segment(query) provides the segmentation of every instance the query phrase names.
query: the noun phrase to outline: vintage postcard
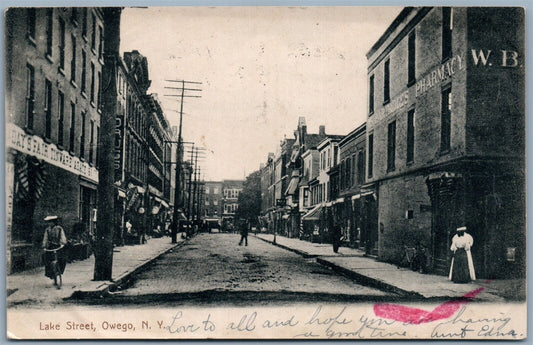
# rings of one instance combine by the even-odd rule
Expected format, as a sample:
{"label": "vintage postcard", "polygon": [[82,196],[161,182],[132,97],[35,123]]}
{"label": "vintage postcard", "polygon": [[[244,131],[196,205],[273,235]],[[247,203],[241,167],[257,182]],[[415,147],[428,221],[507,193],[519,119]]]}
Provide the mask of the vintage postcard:
{"label": "vintage postcard", "polygon": [[22,7],[6,9],[5,17],[5,143],[7,338],[17,339],[333,339],[521,340],[527,337],[526,275],[525,60],[525,9],[513,7],[248,7]]}

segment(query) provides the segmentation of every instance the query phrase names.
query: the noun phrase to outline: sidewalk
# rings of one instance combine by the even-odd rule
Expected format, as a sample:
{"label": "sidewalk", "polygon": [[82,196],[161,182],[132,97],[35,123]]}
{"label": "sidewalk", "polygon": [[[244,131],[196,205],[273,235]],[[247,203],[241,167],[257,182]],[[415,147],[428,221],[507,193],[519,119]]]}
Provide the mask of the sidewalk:
{"label": "sidewalk", "polygon": [[[374,258],[363,256],[364,252],[354,248],[341,247],[338,253],[333,252],[331,244],[319,244],[277,235],[276,240],[276,245],[309,258],[315,258],[321,264],[350,277],[362,284],[397,293],[422,299],[451,299],[463,296],[467,293],[482,287],[483,291],[476,296],[476,300],[495,302],[501,302],[510,299],[517,299],[517,296],[525,296],[525,280],[520,279],[510,280],[494,280],[490,281],[478,280],[469,284],[455,284],[443,276],[414,272],[406,268],[399,268],[395,265],[378,261]],[[256,237],[272,244],[275,237],[271,234],[257,234]]]}
{"label": "sidewalk", "polygon": [[65,298],[82,296],[89,294],[104,294],[125,280],[133,273],[163,254],[178,246],[184,241],[178,233],[178,243],[172,244],[170,237],[150,238],[144,245],[130,245],[114,248],[113,253],[112,281],[93,281],[94,267],[94,255],[85,260],[68,263],[63,276],[63,286],[59,290],[54,287],[51,279],[44,277],[44,266],[11,275],[6,276],[6,286],[8,294],[6,303],[8,307],[23,303],[44,304],[60,303]]}

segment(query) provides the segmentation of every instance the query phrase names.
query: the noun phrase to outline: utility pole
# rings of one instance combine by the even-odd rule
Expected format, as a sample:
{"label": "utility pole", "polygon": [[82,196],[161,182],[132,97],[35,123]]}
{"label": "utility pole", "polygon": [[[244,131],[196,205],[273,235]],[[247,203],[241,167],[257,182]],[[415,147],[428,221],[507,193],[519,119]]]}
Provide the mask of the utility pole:
{"label": "utility pole", "polygon": [[183,105],[185,97],[190,97],[199,98],[202,96],[192,95],[185,95],[185,91],[201,91],[201,89],[186,88],[184,84],[202,84],[201,82],[197,82],[181,80],[166,80],[169,82],[181,83],[181,87],[164,87],[168,89],[173,89],[181,91],[181,94],[177,95],[164,95],[168,97],[180,97],[180,112],[179,119],[178,140],[176,154],[177,164],[176,164],[175,187],[175,191],[173,215],[171,234],[172,243],[177,243],[177,236],[179,224],[179,204],[181,203],[180,196],[180,186],[181,164],[182,136]]}
{"label": "utility pole", "polygon": [[[192,172],[191,170],[191,174],[189,174],[188,189],[187,208],[187,220],[190,225],[191,215],[191,196],[192,176]],[[192,170],[193,161],[194,144],[194,142],[192,146],[191,157],[191,168]]]}
{"label": "utility pole", "polygon": [[98,141],[99,152],[97,153],[98,175],[99,180],[97,190],[98,195],[96,232],[94,250],[95,258],[93,279],[97,281],[112,279],[113,250],[114,218],[115,169],[114,164],[116,114],[117,92],[116,72],[119,54],[121,8],[115,7],[104,7],[103,11],[104,23],[110,34],[105,34],[104,55],[105,63],[102,70],[103,82],[102,97],[102,115],[100,119],[100,129]]}

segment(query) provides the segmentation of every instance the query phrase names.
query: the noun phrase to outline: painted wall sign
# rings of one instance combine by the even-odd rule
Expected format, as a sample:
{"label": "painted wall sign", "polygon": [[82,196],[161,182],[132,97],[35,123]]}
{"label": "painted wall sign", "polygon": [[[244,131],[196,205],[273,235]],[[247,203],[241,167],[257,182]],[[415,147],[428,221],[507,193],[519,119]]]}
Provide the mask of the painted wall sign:
{"label": "painted wall sign", "polygon": [[408,89],[393,99],[387,104],[383,107],[378,109],[377,110],[376,112],[379,117],[388,115],[389,114],[393,113],[398,110],[407,105],[409,97]]}
{"label": "painted wall sign", "polygon": [[66,151],[58,149],[55,144],[47,143],[39,136],[27,134],[25,131],[12,123],[6,123],[6,146],[21,152],[35,157],[48,163],[73,173],[84,177],[98,184],[98,170],[87,162],[81,161],[78,157],[72,156]]}
{"label": "painted wall sign", "polygon": [[457,71],[464,70],[466,66],[464,58],[459,55],[456,55],[450,59],[440,66],[435,68],[428,73],[423,77],[416,83],[416,98],[424,94],[436,85],[440,85],[441,82],[447,79],[452,77]]}
{"label": "painted wall sign", "polygon": [[124,122],[124,117],[120,115],[115,116],[116,122],[115,131],[114,150],[114,161],[115,177],[115,181],[122,181],[122,171],[123,151],[123,147],[122,142],[123,144]]}

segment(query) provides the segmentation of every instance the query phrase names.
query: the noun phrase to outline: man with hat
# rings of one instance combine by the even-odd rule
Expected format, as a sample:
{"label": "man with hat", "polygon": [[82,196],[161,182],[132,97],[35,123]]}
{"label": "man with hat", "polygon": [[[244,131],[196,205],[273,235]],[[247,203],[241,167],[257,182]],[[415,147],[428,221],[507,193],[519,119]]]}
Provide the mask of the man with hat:
{"label": "man with hat", "polygon": [[[63,247],[67,244],[67,240],[64,229],[58,224],[59,220],[58,216],[52,215],[44,218],[44,220],[48,225],[44,233],[42,245],[43,249],[52,250],[58,249],[57,256],[58,254],[58,261],[61,274],[64,272],[66,264],[66,259]],[[51,279],[54,279],[52,263],[54,259],[54,253],[50,251],[46,251],[44,256],[45,266],[45,275]]]}
{"label": "man with hat", "polygon": [[471,252],[470,250],[473,244],[473,239],[471,235],[466,232],[466,225],[461,227],[457,228],[457,234],[452,239],[452,244],[450,248],[454,253],[453,256],[449,275],[449,279],[456,283],[466,283],[476,279]]}

